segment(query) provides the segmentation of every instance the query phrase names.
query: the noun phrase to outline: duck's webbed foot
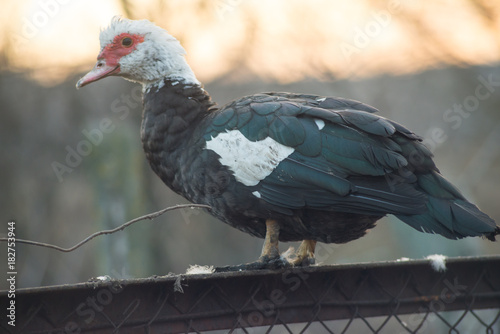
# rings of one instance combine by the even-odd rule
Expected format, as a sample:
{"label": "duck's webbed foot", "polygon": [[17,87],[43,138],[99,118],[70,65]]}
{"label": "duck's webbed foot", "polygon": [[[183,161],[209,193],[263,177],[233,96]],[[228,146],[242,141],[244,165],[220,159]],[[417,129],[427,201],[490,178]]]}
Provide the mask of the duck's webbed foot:
{"label": "duck's webbed foot", "polygon": [[282,256],[289,263],[293,266],[307,266],[315,264],[315,259],[314,254],[316,243],[316,241],[312,240],[303,240],[296,252],[292,254],[286,254],[290,251],[285,252]]}
{"label": "duck's webbed foot", "polygon": [[237,271],[248,270],[275,269],[285,268],[292,265],[280,257],[278,245],[279,245],[279,224],[274,220],[266,220],[266,235],[261,255],[258,261],[249,263],[231,266],[218,267],[214,270],[217,272]]}

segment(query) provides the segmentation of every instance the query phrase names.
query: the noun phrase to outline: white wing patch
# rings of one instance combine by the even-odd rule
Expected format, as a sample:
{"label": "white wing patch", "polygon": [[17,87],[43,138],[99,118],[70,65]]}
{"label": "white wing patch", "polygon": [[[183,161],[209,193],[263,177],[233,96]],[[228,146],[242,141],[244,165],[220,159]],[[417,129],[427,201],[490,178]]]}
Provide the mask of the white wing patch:
{"label": "white wing patch", "polygon": [[255,191],[251,193],[253,194],[253,195],[258,198],[261,198],[261,193],[257,191]]}
{"label": "white wing patch", "polygon": [[280,162],[294,152],[293,148],[281,144],[269,137],[263,140],[253,142],[249,140],[238,130],[233,130],[219,134],[206,143],[206,148],[216,152],[220,157],[219,161],[233,172],[236,180],[247,186],[252,186],[256,185],[273,171]]}
{"label": "white wing patch", "polygon": [[325,124],[325,122],[323,120],[319,119],[314,119],[315,122],[319,130],[322,130],[324,128]]}

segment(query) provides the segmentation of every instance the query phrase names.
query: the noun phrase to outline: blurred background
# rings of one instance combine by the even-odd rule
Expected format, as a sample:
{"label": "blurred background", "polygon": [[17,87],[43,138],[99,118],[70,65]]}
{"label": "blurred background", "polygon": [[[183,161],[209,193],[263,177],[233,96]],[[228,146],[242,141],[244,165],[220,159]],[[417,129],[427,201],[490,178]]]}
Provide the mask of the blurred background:
{"label": "blurred background", "polygon": [[[289,91],[356,99],[377,107],[381,115],[402,123],[421,136],[436,156],[435,160],[442,173],[463,191],[468,198],[495,219],[500,222],[499,194],[500,178],[500,2],[493,0],[374,0],[370,1],[294,0],[121,0],[26,0],[3,2],[0,17],[0,167],[0,236],[6,236],[8,220],[16,221],[16,237],[69,247],[96,231],[115,227],[135,217],[186,201],[166,188],[147,165],[140,142],[139,131],[141,119],[140,87],[118,78],[108,78],[77,91],[74,86],[78,78],[92,67],[99,51],[99,29],[107,25],[113,16],[152,20],[178,38],[188,52],[188,61],[215,101],[221,105],[237,97],[263,91]],[[225,265],[254,261],[260,253],[262,241],[238,231],[195,209],[171,211],[152,221],[144,221],[110,236],[100,236],[70,254],[17,243],[17,286],[26,287],[81,282],[100,275],[122,278],[183,273],[189,265]],[[436,253],[451,256],[468,256],[500,253],[500,244],[478,238],[454,241],[418,232],[392,217],[386,217],[364,237],[345,245],[318,245],[317,259],[324,264],[393,260],[403,257],[420,258]],[[6,273],[6,243],[0,243],[0,268]],[[108,131],[95,136],[103,124],[109,124]],[[5,288],[6,280],[0,280],[0,288]],[[282,244],[283,251],[290,245]]]}

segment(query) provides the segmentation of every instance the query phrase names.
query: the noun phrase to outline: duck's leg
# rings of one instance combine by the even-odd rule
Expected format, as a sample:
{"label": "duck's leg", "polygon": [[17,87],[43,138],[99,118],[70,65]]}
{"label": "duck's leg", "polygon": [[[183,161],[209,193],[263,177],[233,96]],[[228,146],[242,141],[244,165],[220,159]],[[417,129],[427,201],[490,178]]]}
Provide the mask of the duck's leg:
{"label": "duck's leg", "polygon": [[315,263],[314,253],[316,244],[317,242],[314,240],[303,240],[295,254],[296,257],[291,261],[289,262],[295,266],[307,266]]}
{"label": "duck's leg", "polygon": [[276,220],[267,219],[266,222],[266,234],[263,247],[259,261],[265,263],[270,262],[268,261],[274,260],[280,257],[278,245],[279,245],[279,225]]}

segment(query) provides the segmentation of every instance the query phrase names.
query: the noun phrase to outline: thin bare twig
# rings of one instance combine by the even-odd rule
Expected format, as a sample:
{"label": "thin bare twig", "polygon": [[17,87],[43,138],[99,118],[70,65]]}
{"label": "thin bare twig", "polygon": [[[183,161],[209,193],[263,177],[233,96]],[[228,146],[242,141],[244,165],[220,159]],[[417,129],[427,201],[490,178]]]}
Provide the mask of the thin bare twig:
{"label": "thin bare twig", "polygon": [[[20,239],[15,239],[15,243],[20,243],[43,247],[50,248],[63,252],[70,252],[80,247],[84,244],[98,236],[107,234],[111,234],[122,230],[131,225],[137,222],[147,219],[151,220],[163,214],[168,211],[185,208],[205,208],[210,209],[210,206],[201,204],[181,204],[170,207],[161,210],[153,213],[147,214],[129,221],[113,229],[99,231],[94,233],[72,247],[66,248],[50,244],[28,240]],[[0,238],[0,242],[7,242],[9,238]]]}

